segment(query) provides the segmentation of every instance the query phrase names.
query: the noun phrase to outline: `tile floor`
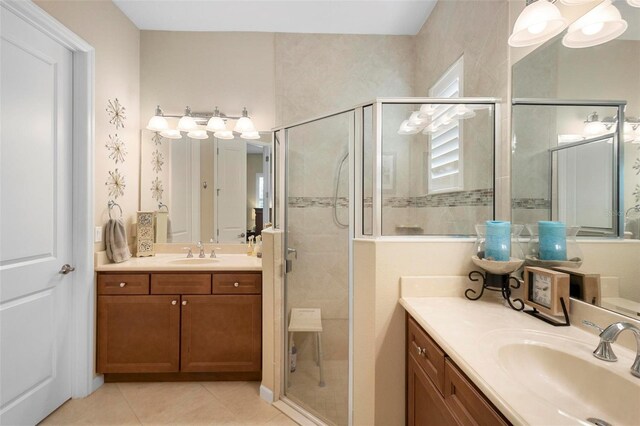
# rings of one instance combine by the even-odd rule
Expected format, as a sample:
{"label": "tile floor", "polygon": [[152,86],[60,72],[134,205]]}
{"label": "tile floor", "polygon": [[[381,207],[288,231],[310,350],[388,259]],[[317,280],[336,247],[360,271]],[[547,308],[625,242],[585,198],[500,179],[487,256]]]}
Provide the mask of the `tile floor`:
{"label": "tile floor", "polygon": [[296,423],[266,402],[259,398],[259,382],[176,382],[172,383],[107,383],[87,398],[68,401],[40,423],[42,425],[61,425],[80,424],[103,425],[142,425],[162,424],[185,425],[248,425],[295,426]]}
{"label": "tile floor", "polygon": [[329,424],[340,425],[346,425],[348,421],[348,360],[325,360],[323,364],[325,377],[325,387],[319,387],[319,369],[313,360],[298,361],[296,371],[290,375],[290,385],[287,391],[287,396],[309,411]]}

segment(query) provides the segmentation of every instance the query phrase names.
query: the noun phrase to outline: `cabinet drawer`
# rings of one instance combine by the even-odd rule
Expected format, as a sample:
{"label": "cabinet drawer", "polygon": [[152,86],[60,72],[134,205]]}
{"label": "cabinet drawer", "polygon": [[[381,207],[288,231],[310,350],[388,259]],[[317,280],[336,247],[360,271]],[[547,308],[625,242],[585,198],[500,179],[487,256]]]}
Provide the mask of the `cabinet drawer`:
{"label": "cabinet drawer", "polygon": [[407,351],[423,369],[433,382],[441,393],[444,393],[445,370],[445,354],[437,345],[422,329],[413,318],[408,316],[408,322]]}
{"label": "cabinet drawer", "polygon": [[151,274],[151,294],[211,294],[211,274],[192,274],[179,273],[175,274]]}
{"label": "cabinet drawer", "polygon": [[458,424],[465,425],[509,425],[502,417],[475,387],[458,369],[448,358],[445,364],[445,388],[444,397],[446,405],[456,418]]}
{"label": "cabinet drawer", "polygon": [[261,294],[262,280],[262,273],[213,273],[213,294]]}
{"label": "cabinet drawer", "polygon": [[457,425],[453,415],[446,405],[443,397],[436,388],[432,381],[428,378],[424,371],[417,363],[413,357],[409,356],[407,358],[407,422],[408,426],[421,426],[425,425],[442,426],[448,426]]}
{"label": "cabinet drawer", "polygon": [[149,274],[98,274],[98,295],[108,295],[149,294]]}

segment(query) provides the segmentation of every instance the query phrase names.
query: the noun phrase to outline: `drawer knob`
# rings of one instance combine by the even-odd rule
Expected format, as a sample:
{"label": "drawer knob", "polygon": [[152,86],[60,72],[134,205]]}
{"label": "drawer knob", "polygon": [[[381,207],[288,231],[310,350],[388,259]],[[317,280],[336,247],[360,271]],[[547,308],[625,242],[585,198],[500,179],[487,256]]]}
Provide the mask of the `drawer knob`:
{"label": "drawer knob", "polygon": [[186,301],[182,301],[182,305],[185,306],[187,305],[187,301],[185,300]]}
{"label": "drawer knob", "polygon": [[124,282],[120,282],[122,283],[119,283],[120,288],[124,288],[126,285],[126,283]]}
{"label": "drawer knob", "polygon": [[171,303],[172,305],[176,305],[177,303],[176,299],[175,301],[174,299]]}
{"label": "drawer knob", "polygon": [[423,348],[419,346],[416,346],[416,351],[418,356],[426,356],[426,348]]}
{"label": "drawer knob", "polygon": [[234,285],[234,287],[237,287],[235,288],[239,287],[239,283],[237,282],[235,282]]}

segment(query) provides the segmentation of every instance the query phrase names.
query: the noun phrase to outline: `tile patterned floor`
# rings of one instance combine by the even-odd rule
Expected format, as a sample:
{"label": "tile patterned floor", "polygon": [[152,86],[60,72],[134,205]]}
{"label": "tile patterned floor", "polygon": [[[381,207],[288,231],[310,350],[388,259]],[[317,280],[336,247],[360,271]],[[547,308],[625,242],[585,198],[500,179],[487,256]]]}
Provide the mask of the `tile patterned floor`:
{"label": "tile patterned floor", "polygon": [[40,423],[42,425],[69,425],[74,424],[97,425],[239,425],[293,426],[297,424],[269,404],[259,398],[259,382],[178,382],[174,383],[107,383],[87,398],[68,401]]}
{"label": "tile patterned floor", "polygon": [[348,424],[348,360],[325,360],[323,364],[325,377],[325,387],[319,387],[319,370],[315,362],[311,360],[298,361],[296,371],[290,375],[290,385],[287,391],[287,396],[294,401],[307,409],[313,414],[329,424],[341,426]]}

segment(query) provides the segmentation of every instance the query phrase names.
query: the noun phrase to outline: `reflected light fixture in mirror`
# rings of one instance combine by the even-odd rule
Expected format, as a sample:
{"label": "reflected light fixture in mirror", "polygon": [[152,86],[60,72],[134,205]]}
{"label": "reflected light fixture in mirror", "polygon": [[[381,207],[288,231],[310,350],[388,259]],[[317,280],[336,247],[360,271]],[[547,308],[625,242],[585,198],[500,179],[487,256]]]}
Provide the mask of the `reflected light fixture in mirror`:
{"label": "reflected light fixture in mirror", "polygon": [[232,131],[228,130],[222,130],[214,133],[214,137],[219,138],[217,139],[229,140],[234,139],[234,136]]}
{"label": "reflected light fixture in mirror", "polygon": [[161,132],[168,129],[168,121],[164,118],[163,113],[159,105],[156,108],[154,116],[148,121],[147,129],[153,131],[157,132]]}
{"label": "reflected light fixture in mirror", "polygon": [[215,133],[216,132],[226,130],[226,124],[224,120],[220,115],[220,111],[216,105],[213,115],[209,120],[206,127],[207,130]]}
{"label": "reflected light fixture in mirror", "polygon": [[191,110],[189,106],[186,106],[184,115],[180,119],[177,126],[178,130],[185,132],[189,132],[197,129],[197,123],[191,115]]}
{"label": "reflected light fixture in mirror", "polygon": [[187,133],[187,136],[192,139],[196,139],[201,140],[208,139],[208,135],[206,130],[198,129],[191,131]]}
{"label": "reflected light fixture in mirror", "polygon": [[401,124],[399,129],[398,132],[399,135],[409,135],[416,134],[420,131],[420,127],[415,127],[410,125],[409,120],[404,120]]}
{"label": "reflected light fixture in mirror", "polygon": [[640,8],[640,0],[627,0],[627,2],[630,6],[635,7],[636,7]]}
{"label": "reflected light fixture in mirror", "polygon": [[523,47],[530,46],[542,43],[561,33],[568,25],[567,21],[561,14],[557,6],[546,0],[527,0],[527,5],[518,17],[516,21],[511,35],[508,40],[508,44],[513,47]]}
{"label": "reflected light fixture in mirror", "polygon": [[160,132],[160,135],[168,139],[180,139],[183,137],[182,136],[179,130],[175,129],[167,129]]}
{"label": "reflected light fixture in mirror", "polygon": [[589,138],[600,136],[606,134],[608,131],[607,126],[599,120],[599,115],[595,112],[591,113],[585,121],[585,125],[583,131],[584,137]]}
{"label": "reflected light fixture in mirror", "polygon": [[563,45],[570,48],[585,48],[603,44],[616,38],[623,34],[626,30],[628,26],[627,22],[622,17],[618,9],[612,4],[611,0],[606,0],[600,4],[570,25],[568,30],[562,40]]}
{"label": "reflected light fixture in mirror", "polygon": [[258,131],[250,131],[248,132],[244,132],[241,134],[241,138],[249,140],[255,140],[260,139],[260,135]]}

